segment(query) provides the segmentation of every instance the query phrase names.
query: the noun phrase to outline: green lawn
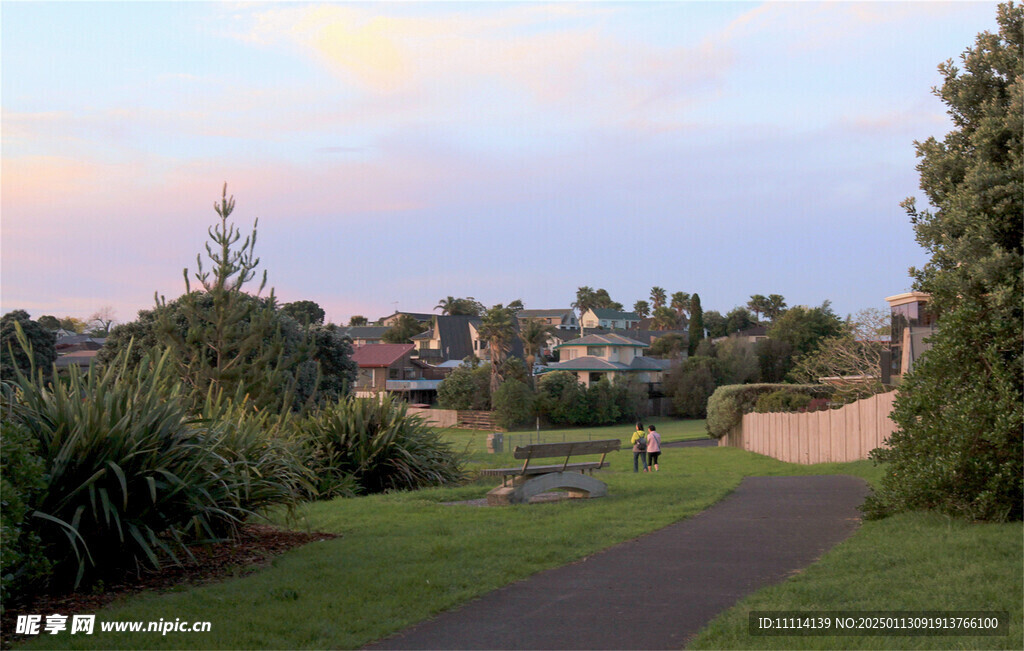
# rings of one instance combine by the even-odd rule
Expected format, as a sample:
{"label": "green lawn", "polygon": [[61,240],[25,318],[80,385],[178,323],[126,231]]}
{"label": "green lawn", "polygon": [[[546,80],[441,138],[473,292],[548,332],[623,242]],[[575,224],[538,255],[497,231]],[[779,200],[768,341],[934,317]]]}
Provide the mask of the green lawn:
{"label": "green lawn", "polygon": [[[211,621],[211,633],[46,635],[29,643],[30,648],[357,648],[484,593],[547,568],[555,567],[695,514],[726,496],[745,476],[842,473],[877,481],[881,471],[869,462],[802,467],[729,448],[671,448],[663,453],[660,474],[634,474],[629,451],[610,454],[611,468],[600,475],[609,485],[609,498],[496,508],[443,504],[483,497],[497,482],[488,478],[463,487],[345,499],[307,505],[296,527],[340,533],[339,539],[315,543],[277,558],[271,568],[243,578],[166,594],[132,598],[97,613],[99,621],[160,620]],[[850,608],[872,603],[880,609],[919,603],[953,608],[966,575],[950,573],[936,563],[924,563],[912,551],[930,543],[931,556],[964,565],[963,545],[988,545],[987,528],[924,517],[908,528],[897,519],[870,524],[815,566],[785,584],[819,591],[821,608]],[[1005,525],[1007,533],[1016,530],[1017,546],[1009,552],[986,552],[985,577],[997,567],[1017,589],[1008,595],[1002,583],[988,581],[990,594],[978,593],[972,606],[1015,611],[1017,641],[1020,636],[1020,525]],[[729,612],[698,643],[707,646],[761,647],[778,642],[779,638],[744,639],[733,632],[729,617],[745,617],[746,605]],[[868,565],[851,565],[840,553],[892,567],[884,551],[899,543],[907,569],[894,575],[882,570],[864,586]],[[462,432],[449,434],[462,446],[469,446],[473,464],[499,466],[510,462],[510,454],[488,455],[478,446],[487,436]],[[703,421],[658,423],[667,441],[703,431]],[[594,428],[594,438],[626,437],[632,428]],[[800,601],[767,593],[772,609]],[[868,643],[901,647],[905,638],[872,638]],[[926,586],[915,602],[903,597],[916,585]],[[956,646],[960,638],[942,638],[940,644]],[[955,540],[940,536],[945,531],[959,531]],[[844,637],[832,646],[850,647]]]}

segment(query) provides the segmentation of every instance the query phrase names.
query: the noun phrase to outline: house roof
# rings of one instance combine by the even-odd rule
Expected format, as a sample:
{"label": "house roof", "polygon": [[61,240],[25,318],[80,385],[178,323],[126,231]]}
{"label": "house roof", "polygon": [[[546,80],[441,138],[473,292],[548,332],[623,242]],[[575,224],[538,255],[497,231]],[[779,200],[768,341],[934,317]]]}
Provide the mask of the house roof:
{"label": "house roof", "polygon": [[623,320],[628,320],[639,321],[640,317],[636,314],[632,312],[626,312],[605,308],[592,308],[590,311],[594,313],[599,319],[614,320],[618,319]]}
{"label": "house roof", "polygon": [[617,334],[611,333],[606,334],[591,334],[568,341],[556,346],[556,349],[569,346],[628,346],[646,348],[648,344]]}
{"label": "house roof", "polygon": [[562,309],[529,309],[519,311],[516,315],[516,319],[542,318],[547,317],[562,317],[573,312],[570,308],[566,308]]}
{"label": "house roof", "polygon": [[747,337],[756,336],[767,336],[767,327],[763,325],[753,325],[735,333],[741,336]]}
{"label": "house roof", "polygon": [[57,368],[66,368],[72,365],[76,365],[85,367],[91,364],[95,359],[100,350],[80,350],[58,356],[54,363]]}
{"label": "house roof", "polygon": [[482,322],[480,317],[467,315],[446,315],[435,317],[435,329],[440,342],[440,348],[442,356],[445,360],[462,359],[474,354],[472,340],[469,327],[470,323],[477,325]]}
{"label": "house roof", "polygon": [[387,319],[391,319],[400,315],[408,315],[420,322],[425,322],[431,320],[435,315],[427,313],[417,313],[401,311],[397,311],[389,315],[380,318],[377,322],[382,322]]}
{"label": "house roof", "polygon": [[384,326],[350,326],[343,332],[353,339],[378,339],[391,328]]}
{"label": "house roof", "polygon": [[605,372],[609,371],[626,372],[653,371],[667,371],[671,365],[671,360],[642,357],[635,357],[630,365],[617,362],[612,362],[602,358],[591,356],[585,356],[568,361],[549,364],[544,372],[559,370],[580,371],[594,371]]}
{"label": "house roof", "polygon": [[357,363],[360,368],[389,367],[415,348],[414,344],[370,344],[357,348],[350,358]]}

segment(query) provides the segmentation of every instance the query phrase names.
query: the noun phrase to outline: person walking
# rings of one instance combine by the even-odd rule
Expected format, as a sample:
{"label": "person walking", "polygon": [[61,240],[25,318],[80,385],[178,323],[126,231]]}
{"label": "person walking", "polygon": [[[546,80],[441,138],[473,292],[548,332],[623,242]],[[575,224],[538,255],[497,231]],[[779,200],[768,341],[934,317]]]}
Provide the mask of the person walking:
{"label": "person walking", "polygon": [[645,431],[641,422],[636,422],[636,430],[631,437],[631,441],[633,454],[634,472],[639,472],[639,463],[642,462],[644,472],[648,472]]}
{"label": "person walking", "polygon": [[648,457],[648,465],[655,471],[659,470],[658,462],[661,452],[660,447],[661,439],[660,434],[656,431],[656,427],[653,424],[648,427],[649,431],[647,435],[647,444],[646,448]]}

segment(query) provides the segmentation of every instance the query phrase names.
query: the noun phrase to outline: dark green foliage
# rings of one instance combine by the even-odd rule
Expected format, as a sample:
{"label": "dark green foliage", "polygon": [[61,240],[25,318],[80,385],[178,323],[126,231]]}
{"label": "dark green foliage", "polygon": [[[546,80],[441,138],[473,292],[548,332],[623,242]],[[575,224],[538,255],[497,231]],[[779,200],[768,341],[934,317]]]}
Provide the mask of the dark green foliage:
{"label": "dark green foliage", "polygon": [[798,411],[807,407],[812,400],[810,395],[782,389],[771,393],[761,395],[758,399],[754,409],[758,413],[789,412]]}
{"label": "dark green foliage", "polygon": [[351,358],[353,351],[351,339],[335,324],[309,326],[307,332],[312,344],[312,358],[301,362],[299,368],[306,373],[302,379],[319,377],[319,383],[312,383],[307,380],[299,382],[296,393],[296,403],[304,403],[310,400],[322,404],[332,403],[347,395],[355,382],[358,366]]}
{"label": "dark green foliage", "polygon": [[350,397],[318,410],[298,423],[297,432],[308,448],[313,470],[318,479],[321,498],[350,492],[354,485],[359,492],[376,493],[391,490],[405,490],[464,482],[463,460],[437,432],[417,416],[408,414],[404,401],[387,396],[382,399],[362,399]]}
{"label": "dark green foliage", "polygon": [[461,365],[453,370],[437,387],[439,406],[444,409],[465,410],[489,410],[491,406],[490,381],[490,365],[470,367],[465,365]]}
{"label": "dark green foliage", "polygon": [[263,507],[278,504],[295,505],[306,472],[296,459],[289,459],[269,440],[264,421],[228,421],[226,406],[207,409],[219,420],[196,421],[186,408],[182,385],[171,366],[170,352],[158,359],[148,358],[132,370],[122,356],[102,370],[94,366],[84,376],[73,366],[65,383],[48,384],[21,374],[5,396],[5,410],[11,420],[25,428],[39,445],[38,453],[44,462],[47,484],[34,501],[33,530],[38,533],[57,568],[57,582],[76,583],[101,571],[130,567],[137,562],[154,566],[187,550],[186,541],[218,537]]}
{"label": "dark green foliage", "polygon": [[545,415],[549,422],[556,425],[577,425],[584,424],[589,417],[586,390],[573,373],[566,371],[553,371],[540,376],[538,384],[538,410]]}
{"label": "dark green foliage", "polygon": [[814,351],[824,338],[839,336],[844,332],[843,322],[832,310],[829,301],[825,301],[821,306],[810,308],[799,306],[790,309],[774,320],[768,332],[769,338],[783,342],[790,345],[794,355],[803,355]]}
{"label": "dark green foliage", "polygon": [[759,377],[762,382],[774,383],[783,382],[793,366],[793,348],[789,343],[776,339],[768,338],[757,341],[754,346],[754,352],[757,359],[759,371]]}
{"label": "dark green foliage", "polygon": [[683,350],[687,348],[687,341],[685,337],[678,334],[672,333],[655,338],[645,353],[649,357],[666,358],[676,358],[680,357]]}
{"label": "dark green foliage", "polygon": [[690,311],[689,334],[689,354],[693,355],[697,346],[704,337],[704,319],[699,294],[694,293],[691,298]]}
{"label": "dark green foliage", "polygon": [[669,374],[665,383],[665,392],[672,397],[673,406],[677,415],[692,418],[706,418],[707,402],[717,386],[723,382],[726,370],[720,360],[710,356],[695,356],[687,359]]}
{"label": "dark green foliage", "polygon": [[833,393],[833,388],[827,385],[814,384],[806,385],[764,383],[758,384],[719,386],[707,402],[707,427],[710,437],[721,438],[742,421],[743,414],[753,412],[760,396],[781,391],[805,394],[814,399],[830,398]]}
{"label": "dark green foliage", "polygon": [[51,315],[43,315],[36,320],[42,327],[48,330],[53,331],[59,330],[61,326],[61,320]]}
{"label": "dark green foliage", "polygon": [[504,370],[503,365],[517,335],[516,310],[499,304],[488,309],[484,314],[481,322],[477,329],[478,335],[481,340],[487,342],[491,361],[490,393],[494,395],[504,379]]}
{"label": "dark green foliage", "polygon": [[732,334],[745,329],[755,324],[753,314],[745,307],[740,306],[733,309],[726,316],[726,334]]}
{"label": "dark green foliage", "polygon": [[37,453],[38,444],[29,431],[20,425],[4,420],[0,426],[0,523],[0,546],[3,550],[0,556],[0,605],[5,606],[24,595],[27,589],[41,582],[49,573],[51,565],[46,556],[41,537],[32,529],[31,516],[38,497],[46,486],[45,465]]}
{"label": "dark green foliage", "polygon": [[[0,380],[10,380],[14,378],[18,369],[25,374],[32,366],[48,375],[52,372],[52,363],[56,360],[55,342],[56,338],[54,332],[31,320],[29,314],[21,309],[4,314],[0,321]],[[17,329],[19,325],[31,346],[32,356],[17,342]]]}
{"label": "dark green foliage", "polygon": [[512,429],[527,422],[535,415],[533,391],[524,382],[513,379],[507,379],[499,388],[492,398],[495,415],[499,425],[506,429]]}
{"label": "dark green foliage", "polygon": [[411,343],[411,337],[424,332],[430,328],[427,324],[418,322],[413,316],[407,314],[400,314],[394,324],[382,336],[382,342],[387,343]]}
{"label": "dark green foliage", "polygon": [[931,338],[932,347],[903,379],[893,416],[900,429],[890,440],[891,450],[876,450],[874,458],[889,463],[882,486],[866,505],[867,514],[877,517],[904,510],[931,509],[971,519],[1021,520],[1024,413],[1024,310],[1021,298],[1024,292],[1022,247],[1024,243],[1024,46],[1024,7],[1010,3],[998,7],[999,32],[979,34],[974,47],[962,53],[963,71],[950,61],[940,66],[945,82],[935,92],[947,106],[954,128],[941,142],[933,138],[917,144],[921,185],[935,211],[918,210],[913,200],[904,202],[919,242],[932,256],[924,268],[911,270],[917,289],[930,293],[940,332]]}
{"label": "dark green foliage", "polygon": [[703,313],[703,318],[704,328],[707,336],[711,338],[717,338],[729,335],[728,327],[728,323],[725,316],[716,310],[709,310]]}
{"label": "dark green foliage", "polygon": [[323,324],[325,316],[325,312],[316,302],[308,300],[303,300],[285,304],[280,308],[283,313],[294,319],[299,323],[303,325],[319,325]]}

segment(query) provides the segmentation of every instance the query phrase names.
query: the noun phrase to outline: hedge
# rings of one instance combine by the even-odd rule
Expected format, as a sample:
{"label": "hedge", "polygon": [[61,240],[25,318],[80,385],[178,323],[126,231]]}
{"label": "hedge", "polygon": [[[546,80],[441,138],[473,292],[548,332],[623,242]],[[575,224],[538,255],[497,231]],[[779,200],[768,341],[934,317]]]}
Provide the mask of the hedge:
{"label": "hedge", "polygon": [[719,440],[741,421],[743,414],[753,412],[760,396],[780,391],[806,395],[812,398],[829,398],[834,392],[834,388],[828,385],[816,384],[797,384],[759,383],[758,384],[728,385],[718,387],[708,400],[706,425],[709,435]]}

